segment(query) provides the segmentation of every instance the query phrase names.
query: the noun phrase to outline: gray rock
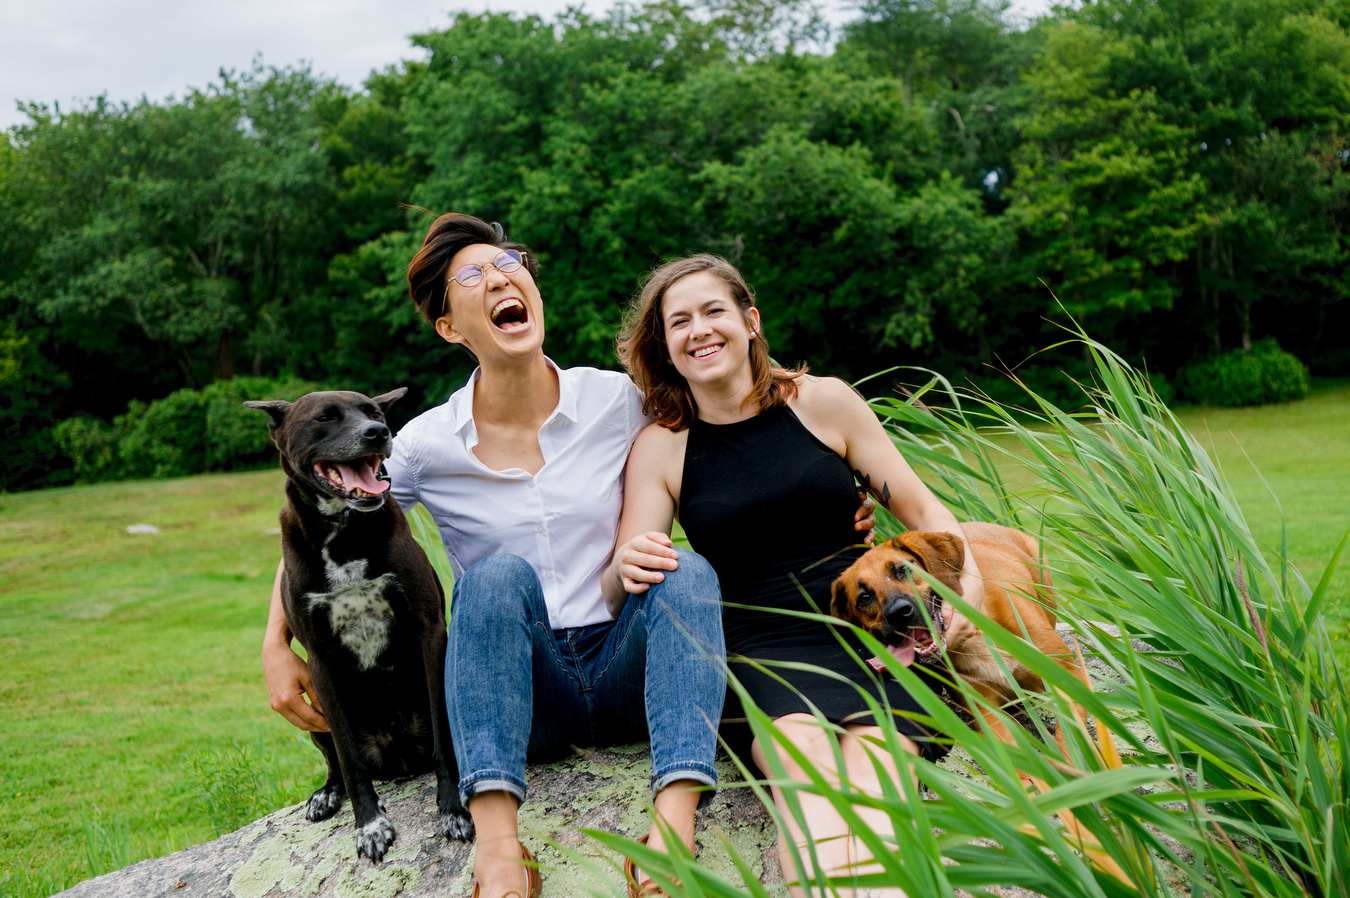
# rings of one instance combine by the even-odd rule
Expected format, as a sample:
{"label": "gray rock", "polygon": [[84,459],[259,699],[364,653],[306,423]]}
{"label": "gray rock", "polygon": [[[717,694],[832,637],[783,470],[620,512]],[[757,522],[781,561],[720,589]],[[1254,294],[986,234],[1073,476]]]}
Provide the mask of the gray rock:
{"label": "gray rock", "polygon": [[140,523],[127,526],[126,531],[128,534],[139,535],[152,535],[160,533],[160,530],[156,525]]}
{"label": "gray rock", "polygon": [[[473,845],[448,841],[436,833],[435,777],[429,776],[377,786],[398,836],[381,865],[357,857],[353,815],[348,804],[329,821],[306,822],[302,805],[285,808],[217,840],[83,882],[60,895],[81,898],[118,896],[194,898],[389,898],[393,896],[455,898],[472,894]],[[620,858],[584,833],[585,829],[637,837],[648,832],[650,757],[646,744],[582,752],[556,764],[531,766],[527,775],[529,794],[520,816],[521,837],[544,869],[544,897],[624,893]],[[743,882],[727,846],[750,865],[750,874],[771,887],[775,896],[787,895],[777,857],[775,826],[763,805],[729,762],[719,762],[720,793],[698,817],[699,863],[729,882]],[[959,747],[941,765],[948,770],[973,779],[984,779]],[[1109,689],[1115,673],[1089,655],[1088,664],[1097,689]],[[1036,898],[1031,891],[1003,887],[1006,898]],[[1062,624],[1063,635],[1072,640],[1074,635]],[[1153,651],[1140,642],[1138,651]]]}
{"label": "gray rock", "polygon": [[[435,780],[428,776],[377,786],[399,836],[381,864],[357,857],[353,815],[348,804],[329,821],[306,822],[302,805],[285,808],[217,840],[83,882],[60,895],[72,898],[109,898],[113,896],[196,898],[315,898],[376,898],[471,895],[472,845],[446,840],[435,832]],[[528,773],[529,798],[520,815],[521,837],[544,868],[544,895],[624,894],[620,858],[581,832],[586,828],[637,837],[648,832],[650,759],[646,745],[591,751],[554,764],[532,766]],[[699,862],[732,882],[742,881],[725,846],[730,843],[764,883],[782,883],[776,853],[776,831],[766,811],[750,789],[725,787],[698,818]],[[728,763],[718,770],[723,784],[740,779]]]}

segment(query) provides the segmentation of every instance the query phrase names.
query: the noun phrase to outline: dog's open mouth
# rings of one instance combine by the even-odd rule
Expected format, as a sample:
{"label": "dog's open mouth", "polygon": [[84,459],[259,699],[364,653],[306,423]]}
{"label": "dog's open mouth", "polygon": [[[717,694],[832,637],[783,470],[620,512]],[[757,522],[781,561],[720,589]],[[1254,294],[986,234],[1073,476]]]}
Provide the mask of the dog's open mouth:
{"label": "dog's open mouth", "polygon": [[384,457],[374,454],[365,457],[343,461],[319,461],[314,464],[314,473],[317,479],[328,486],[344,498],[365,499],[381,495],[389,489],[390,483],[381,477],[380,468]]}
{"label": "dog's open mouth", "polygon": [[921,664],[927,663],[940,654],[943,646],[942,634],[935,636],[928,628],[918,626],[899,636],[899,640],[890,646],[891,653],[905,666],[909,666],[917,662]]}
{"label": "dog's open mouth", "polygon": [[492,309],[490,313],[491,323],[500,330],[511,332],[520,329],[528,322],[528,313],[524,304],[519,298],[509,297],[498,302]]}

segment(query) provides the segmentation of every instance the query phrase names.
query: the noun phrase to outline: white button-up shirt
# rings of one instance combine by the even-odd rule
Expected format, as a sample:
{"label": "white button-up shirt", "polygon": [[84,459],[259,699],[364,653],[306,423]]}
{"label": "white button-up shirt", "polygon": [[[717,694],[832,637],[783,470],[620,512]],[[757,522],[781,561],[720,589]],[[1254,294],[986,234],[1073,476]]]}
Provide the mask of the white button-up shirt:
{"label": "white button-up shirt", "polygon": [[553,629],[578,627],[612,620],[601,595],[601,576],[612,557],[622,505],[624,466],[634,439],[650,421],[641,414],[641,396],[625,374],[589,368],[560,369],[550,361],[560,380],[559,404],[540,429],[538,437],[545,464],[535,476],[517,468],[497,471],[481,463],[472,450],[479,441],[472,413],[473,390],[480,370],[444,404],[419,415],[398,433],[387,466],[393,494],[406,512],[420,501],[436,521],[456,577],[482,559],[498,553],[515,554],[527,560],[538,573]]}

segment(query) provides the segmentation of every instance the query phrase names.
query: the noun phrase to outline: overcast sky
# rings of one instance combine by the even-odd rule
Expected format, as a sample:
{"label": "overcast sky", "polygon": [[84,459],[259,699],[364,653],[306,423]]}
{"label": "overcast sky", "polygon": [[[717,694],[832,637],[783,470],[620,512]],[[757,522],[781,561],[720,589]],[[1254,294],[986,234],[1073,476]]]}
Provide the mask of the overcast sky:
{"label": "overcast sky", "polygon": [[[418,55],[407,39],[412,34],[444,26],[456,9],[531,12],[550,18],[569,4],[563,0],[260,0],[0,0],[0,129],[25,119],[15,104],[32,100],[71,109],[72,104],[105,92],[112,101],[158,100],[213,81],[220,68],[247,69],[258,52],[269,65],[285,66],[306,59],[317,73],[332,75],[347,85],[358,86],[372,69]],[[835,24],[851,19],[850,0],[822,4]],[[1014,9],[1028,16],[1048,9],[1049,0],[1014,0]],[[609,2],[587,2],[588,10],[601,12]]]}

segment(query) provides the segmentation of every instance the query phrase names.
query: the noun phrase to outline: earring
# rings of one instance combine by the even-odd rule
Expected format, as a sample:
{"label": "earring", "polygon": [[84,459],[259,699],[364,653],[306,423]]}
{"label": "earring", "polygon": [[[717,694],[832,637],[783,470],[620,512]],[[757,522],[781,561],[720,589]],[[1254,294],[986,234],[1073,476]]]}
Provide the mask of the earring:
{"label": "earring", "polygon": [[751,331],[749,335],[751,339],[753,339],[757,336],[757,332],[755,331]]}

